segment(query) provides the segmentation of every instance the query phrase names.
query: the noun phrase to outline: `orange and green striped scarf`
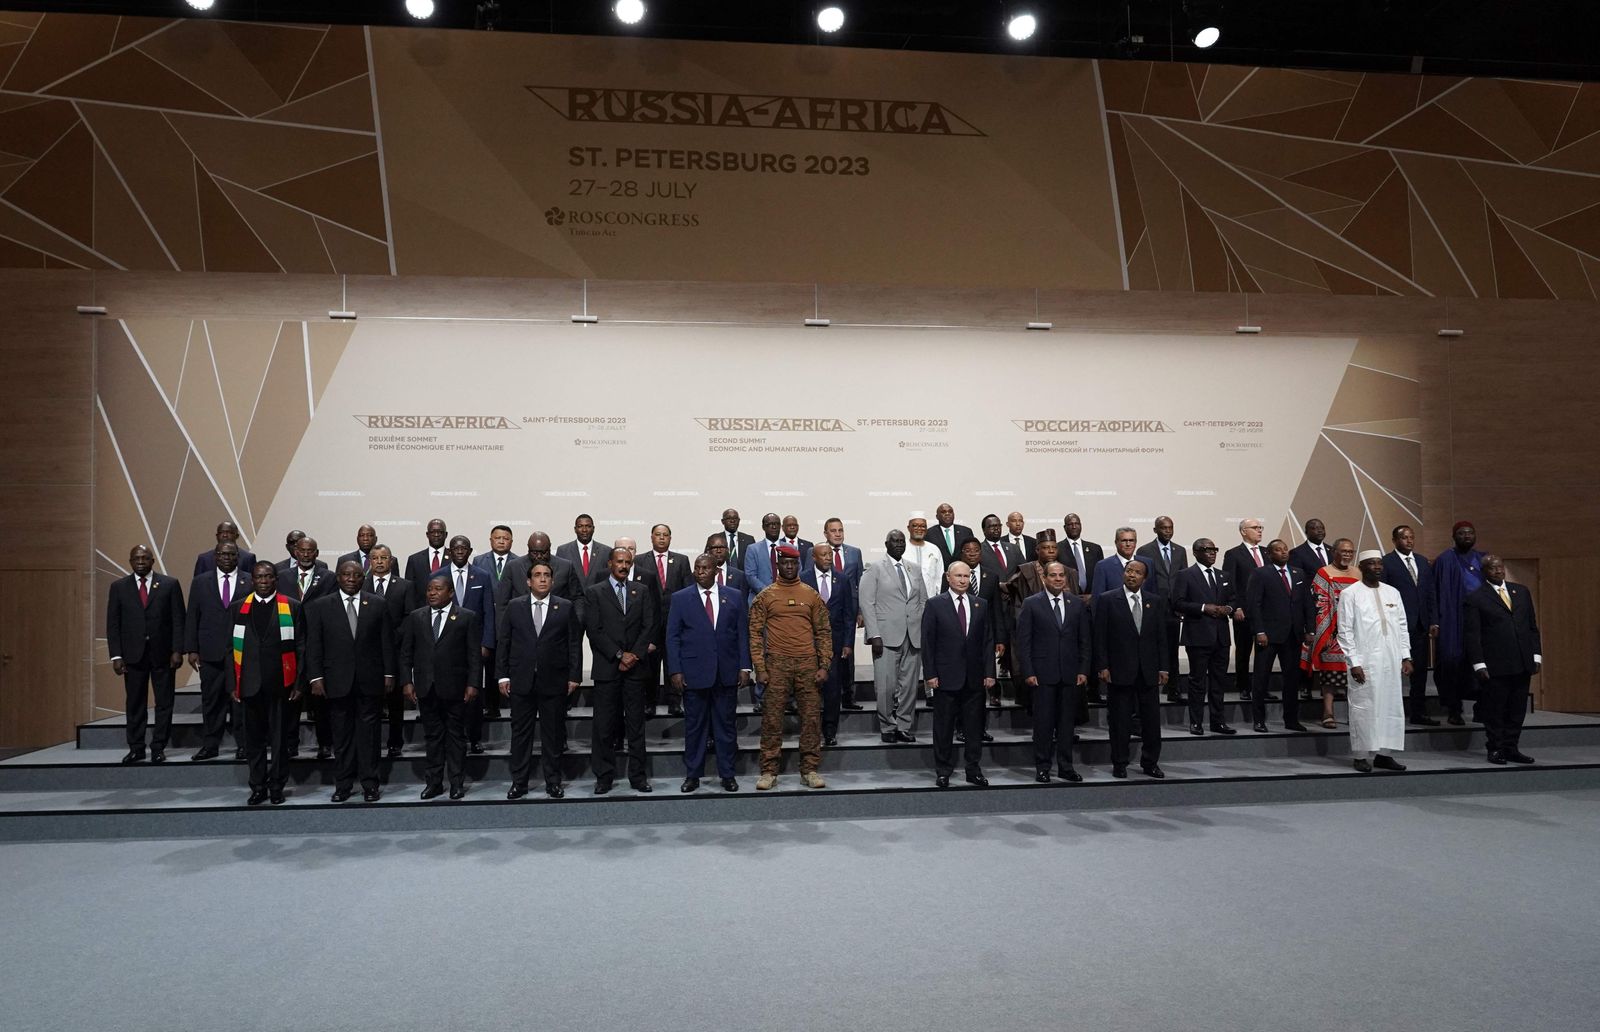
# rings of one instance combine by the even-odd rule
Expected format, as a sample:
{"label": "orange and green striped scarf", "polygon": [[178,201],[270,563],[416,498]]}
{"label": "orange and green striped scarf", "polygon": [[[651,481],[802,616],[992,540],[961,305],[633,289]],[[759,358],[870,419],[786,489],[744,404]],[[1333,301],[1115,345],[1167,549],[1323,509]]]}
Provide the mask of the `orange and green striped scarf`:
{"label": "orange and green striped scarf", "polygon": [[[294,688],[298,675],[296,654],[293,648],[294,634],[293,619],[288,600],[283,595],[276,595],[277,615],[280,640],[291,644],[282,654],[283,685],[287,688]],[[239,699],[239,686],[242,682],[242,664],[247,618],[256,596],[252,593],[243,600],[240,611],[240,622],[233,626],[232,649],[235,672],[235,700]]]}

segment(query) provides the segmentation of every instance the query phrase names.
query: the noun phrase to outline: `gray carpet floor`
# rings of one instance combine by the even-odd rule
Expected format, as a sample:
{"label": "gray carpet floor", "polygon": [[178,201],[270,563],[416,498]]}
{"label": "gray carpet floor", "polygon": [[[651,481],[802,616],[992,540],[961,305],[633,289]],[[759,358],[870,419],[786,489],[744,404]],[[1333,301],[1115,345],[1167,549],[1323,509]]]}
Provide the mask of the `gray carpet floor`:
{"label": "gray carpet floor", "polygon": [[84,1029],[385,1030],[525,1029],[1090,1030],[1587,1030],[1597,1027],[1600,985],[1593,972],[1600,921],[1600,792],[986,817],[222,840],[1,845],[0,1028],[47,1032]]}

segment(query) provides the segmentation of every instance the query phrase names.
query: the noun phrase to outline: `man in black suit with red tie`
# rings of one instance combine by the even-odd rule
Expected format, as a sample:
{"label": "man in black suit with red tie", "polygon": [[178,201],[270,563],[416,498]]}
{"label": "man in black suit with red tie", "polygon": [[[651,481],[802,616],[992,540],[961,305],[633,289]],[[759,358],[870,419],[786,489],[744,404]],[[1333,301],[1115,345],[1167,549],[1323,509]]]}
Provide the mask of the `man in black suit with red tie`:
{"label": "man in black suit with red tie", "polygon": [[[410,593],[408,584],[394,573],[394,557],[389,547],[380,543],[371,548],[369,573],[364,582],[364,590],[371,592],[384,600],[385,612],[391,624],[392,640],[397,658],[403,621],[408,612],[406,606]],[[404,742],[403,723],[406,700],[397,684],[386,690],[384,700],[385,718],[388,722],[387,743],[387,759],[401,758]],[[398,657],[395,664],[398,676]]]}
{"label": "man in black suit with red tie", "polygon": [[581,596],[582,589],[607,577],[610,547],[594,540],[595,524],[592,517],[587,513],[578,515],[574,523],[575,540],[563,544],[556,549],[556,558],[562,559],[571,564],[577,577],[578,595],[564,595],[553,586],[553,592],[576,603]]}
{"label": "man in black suit with red tie", "polygon": [[403,576],[411,591],[407,604],[407,613],[423,605],[426,585],[434,573],[444,568],[449,562],[446,546],[449,531],[443,518],[433,518],[426,524],[425,533],[428,547],[411,554],[406,561]]}
{"label": "man in black suit with red tie", "polygon": [[1176,575],[1170,602],[1173,609],[1183,616],[1181,637],[1189,662],[1188,704],[1189,730],[1192,735],[1204,736],[1206,728],[1202,721],[1209,707],[1209,729],[1214,733],[1231,736],[1236,730],[1226,723],[1223,702],[1229,654],[1233,589],[1226,576],[1216,570],[1217,546],[1210,538],[1200,538],[1192,544],[1196,562]]}
{"label": "man in black suit with red tie", "polygon": [[252,574],[253,592],[236,602],[229,613],[238,657],[226,666],[228,692],[241,702],[244,715],[245,745],[251,791],[247,805],[256,806],[270,797],[272,804],[283,803],[289,742],[298,734],[295,725],[303,673],[305,626],[301,605],[277,592],[278,571],[270,562],[258,560]]}
{"label": "man in black suit with red tie", "polygon": [[[693,582],[691,565],[686,555],[670,551],[672,532],[667,524],[656,524],[651,529],[652,549],[635,557],[633,571],[654,591],[656,611],[664,617],[657,622],[656,635],[643,665],[647,691],[647,714],[654,714],[662,693],[661,677],[665,654],[665,613],[672,595]],[[668,690],[668,715],[683,716],[681,700]]]}
{"label": "man in black suit with red tie", "polygon": [[1253,731],[1267,732],[1265,721],[1268,679],[1274,659],[1278,662],[1282,676],[1284,728],[1288,731],[1306,731],[1298,716],[1299,707],[1300,653],[1307,623],[1308,585],[1302,572],[1288,565],[1288,545],[1279,538],[1267,544],[1267,564],[1252,572],[1243,597],[1249,625],[1254,636],[1253,675]]}
{"label": "man in black suit with red tie", "polygon": [[476,698],[481,677],[483,633],[478,612],[455,605],[450,577],[443,569],[429,579],[424,590],[425,604],[409,613],[403,624],[398,668],[406,698],[417,706],[424,728],[426,744],[425,786],[420,796],[424,801],[444,794],[443,781],[448,775],[450,800],[464,798],[465,724],[466,711]]}
{"label": "man in black suit with red tie", "polygon": [[705,544],[705,554],[711,558],[714,570],[714,582],[717,587],[733,589],[742,593],[746,592],[748,582],[741,570],[736,567],[729,554],[726,536],[722,533],[713,533],[707,536]]}
{"label": "man in black suit with red tie", "polygon": [[926,603],[921,630],[924,683],[934,696],[934,754],[937,787],[948,788],[955,764],[955,733],[958,722],[964,734],[965,781],[984,788],[989,784],[981,768],[981,761],[985,696],[996,680],[994,631],[999,608],[970,594],[971,568],[959,558],[946,569],[947,590]]}
{"label": "man in black suit with red tie", "polygon": [[[253,552],[246,548],[238,547],[239,530],[234,523],[225,520],[217,525],[215,532],[216,545],[227,543],[236,546],[238,558],[237,569],[244,571],[245,580],[249,582],[255,559]],[[197,578],[215,569],[215,547],[199,552],[196,559],[193,576]]]}
{"label": "man in black suit with red tie", "polygon": [[106,640],[114,672],[125,680],[126,741],[130,749],[121,762],[128,765],[145,759],[149,693],[153,688],[156,705],[154,726],[151,731],[150,756],[153,763],[165,762],[165,746],[169,737],[175,694],[175,671],[182,663],[185,611],[182,587],[174,578],[153,572],[154,554],[146,545],[136,545],[130,550],[130,575],[114,581],[109,588],[106,621]]}
{"label": "man in black suit with red tie", "polygon": [[345,560],[336,573],[339,590],[323,595],[304,607],[307,627],[306,665],[309,688],[313,695],[325,698],[331,725],[336,765],[333,803],[348,800],[358,776],[368,803],[380,799],[378,760],[383,693],[394,687],[396,664],[393,629],[382,597],[362,590],[363,576],[359,561]]}
{"label": "man in black suit with red tie", "polygon": [[1044,566],[1044,590],[1026,598],[1020,606],[1011,654],[1014,674],[1028,686],[1032,700],[1033,740],[1036,781],[1048,784],[1053,761],[1063,781],[1082,782],[1072,760],[1073,723],[1079,693],[1088,682],[1092,661],[1092,619],[1088,605],[1068,591],[1067,567],[1056,560]]}
{"label": "man in black suit with red tie", "polygon": [[232,662],[232,626],[229,609],[252,590],[253,575],[239,568],[239,550],[236,544],[225,542],[216,545],[211,571],[194,576],[187,599],[183,645],[189,665],[201,676],[202,746],[190,759],[200,761],[217,757],[225,730],[231,722],[236,759],[244,759],[242,710],[227,692],[225,667]]}
{"label": "man in black suit with red tie", "polygon": [[1141,768],[1147,776],[1159,779],[1165,776],[1158,764],[1161,750],[1161,727],[1160,688],[1167,684],[1171,672],[1165,669],[1167,646],[1166,598],[1142,590],[1148,575],[1144,560],[1136,560],[1125,564],[1122,587],[1096,595],[1093,607],[1096,662],[1109,707],[1112,771],[1114,778],[1126,778],[1130,751],[1131,723],[1137,712],[1141,739]]}
{"label": "man in black suit with red tie", "polygon": [[660,621],[653,591],[641,581],[630,578],[634,551],[620,545],[611,552],[608,578],[587,588],[583,616],[593,659],[593,722],[591,763],[596,777],[595,795],[604,795],[612,789],[616,773],[616,751],[612,735],[620,711],[629,760],[628,779],[635,791],[651,792],[645,747],[645,686],[642,667]]}
{"label": "man in black suit with red tie", "polygon": [[1542,668],[1541,638],[1531,597],[1525,586],[1507,581],[1504,560],[1490,553],[1481,562],[1485,582],[1463,601],[1463,644],[1465,661],[1470,664],[1482,692],[1480,709],[1485,727],[1489,762],[1528,764],[1534,759],[1519,750],[1519,739],[1528,706],[1530,677]]}
{"label": "man in black suit with red tie", "polygon": [[510,702],[511,720],[510,758],[512,783],[506,798],[513,800],[526,796],[532,771],[531,747],[536,720],[539,732],[542,774],[548,796],[562,799],[561,764],[566,748],[566,698],[576,690],[581,680],[582,621],[576,603],[551,593],[553,578],[549,562],[535,562],[528,572],[528,593],[509,603],[500,616],[495,654],[497,691]]}
{"label": "man in black suit with red tie", "polygon": [[[1252,692],[1251,664],[1253,659],[1255,635],[1245,611],[1245,596],[1251,577],[1266,564],[1266,550],[1262,544],[1264,529],[1261,519],[1247,518],[1239,522],[1240,544],[1229,549],[1223,556],[1222,572],[1235,593],[1228,602],[1233,608],[1232,623],[1234,647],[1235,688],[1242,701],[1250,701]],[[1265,701],[1272,701],[1270,694]]]}

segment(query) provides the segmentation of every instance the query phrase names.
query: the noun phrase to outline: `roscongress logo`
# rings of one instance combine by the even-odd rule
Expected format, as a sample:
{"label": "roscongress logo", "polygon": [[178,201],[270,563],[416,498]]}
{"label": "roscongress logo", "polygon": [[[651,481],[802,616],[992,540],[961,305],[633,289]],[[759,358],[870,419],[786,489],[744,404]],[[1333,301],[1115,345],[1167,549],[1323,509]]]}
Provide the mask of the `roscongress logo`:
{"label": "roscongress logo", "polygon": [[430,414],[401,413],[397,414],[352,414],[364,428],[386,430],[402,429],[451,430],[522,430],[520,424],[512,418],[498,415]]}
{"label": "roscongress logo", "polygon": [[556,206],[552,206],[545,210],[544,215],[548,225],[553,226],[562,226],[565,222],[565,212],[560,208]]}
{"label": "roscongress logo", "polygon": [[586,227],[626,227],[639,226],[659,228],[696,228],[701,225],[699,213],[692,213],[630,210],[626,209],[601,209],[591,210],[563,209],[553,206],[545,211],[544,216],[549,226]]}
{"label": "roscongress logo", "polygon": [[1176,431],[1159,419],[1112,419],[1102,420],[1080,419],[1059,419],[1040,419],[1012,420],[1015,426],[1025,433],[1050,433],[1073,434],[1102,433],[1175,433]]}
{"label": "roscongress logo", "polygon": [[711,431],[796,432],[856,432],[841,419],[830,418],[770,417],[695,417],[694,421],[704,429]]}
{"label": "roscongress logo", "polygon": [[986,134],[942,104],[934,101],[705,92],[699,91],[527,85],[526,89],[565,120],[576,122],[603,122],[679,126],[750,128],[913,135],[982,137]]}

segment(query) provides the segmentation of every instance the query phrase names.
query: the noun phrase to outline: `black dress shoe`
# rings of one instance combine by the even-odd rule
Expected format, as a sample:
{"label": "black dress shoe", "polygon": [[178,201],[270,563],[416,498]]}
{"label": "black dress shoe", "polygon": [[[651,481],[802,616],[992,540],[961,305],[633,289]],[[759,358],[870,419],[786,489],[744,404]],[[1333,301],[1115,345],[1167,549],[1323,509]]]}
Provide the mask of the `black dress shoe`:
{"label": "black dress shoe", "polygon": [[1298,721],[1286,721],[1284,725],[1284,730],[1299,732],[1306,732],[1308,729],[1304,724]]}
{"label": "black dress shoe", "polygon": [[895,741],[904,744],[917,744],[917,737],[911,733],[897,730],[895,733]]}
{"label": "black dress shoe", "polygon": [[1237,733],[1236,729],[1224,723],[1210,725],[1210,731],[1214,733],[1225,735],[1232,735]]}
{"label": "black dress shoe", "polygon": [[688,777],[681,783],[680,790],[681,793],[691,793],[696,792],[700,784],[700,778]]}
{"label": "black dress shoe", "polygon": [[448,796],[450,800],[458,800],[463,799],[466,793],[463,785],[457,784],[451,786]]}
{"label": "black dress shoe", "polygon": [[964,744],[966,741],[966,737],[964,731],[956,730],[953,735],[953,739],[955,743]]}
{"label": "black dress shoe", "polygon": [[1497,751],[1492,751],[1487,754],[1487,759],[1489,763],[1497,765],[1505,765],[1508,761],[1507,757],[1503,752]]}
{"label": "black dress shoe", "polygon": [[762,701],[756,701],[752,706],[752,711],[753,715],[760,716],[763,714],[764,707]]}
{"label": "black dress shoe", "polygon": [[1372,761],[1374,768],[1396,771],[1404,771],[1407,769],[1405,765],[1401,764],[1392,757],[1387,755],[1379,754],[1374,757]]}
{"label": "black dress shoe", "polygon": [[630,787],[636,791],[642,793],[649,793],[653,791],[653,787],[649,781],[642,780],[638,781],[630,780]]}
{"label": "black dress shoe", "polygon": [[897,732],[887,732],[879,734],[881,741],[886,744],[893,744],[899,741]]}
{"label": "black dress shoe", "polygon": [[1367,758],[1357,758],[1353,760],[1353,767],[1357,772],[1364,773],[1371,773],[1373,769],[1372,763]]}
{"label": "black dress shoe", "polygon": [[315,755],[315,759],[319,761],[325,761],[333,758],[333,753],[330,747],[319,746]]}
{"label": "black dress shoe", "polygon": [[990,783],[982,772],[970,772],[965,775],[965,781],[969,784],[981,787],[988,787]]}
{"label": "black dress shoe", "polygon": [[281,804],[285,802],[285,793],[282,787],[270,789],[269,796],[270,802],[275,805]]}
{"label": "black dress shoe", "polygon": [[995,741],[994,736],[988,732],[984,732],[982,736],[982,741],[986,743],[991,743]]}
{"label": "black dress shoe", "polygon": [[1194,736],[1203,736],[1205,732],[1203,726],[1197,722],[1189,726],[1189,733]]}
{"label": "black dress shoe", "polygon": [[247,806],[257,806],[266,801],[268,794],[267,790],[263,788],[257,788],[252,790],[247,800]]}
{"label": "black dress shoe", "polygon": [[1242,702],[1248,702],[1252,701],[1252,692],[1248,690],[1244,690],[1239,693],[1239,700]]}
{"label": "black dress shoe", "polygon": [[823,745],[826,747],[834,747],[838,746],[838,740],[836,736],[829,736],[824,739]]}
{"label": "black dress shoe", "polygon": [[1142,766],[1142,770],[1145,775],[1154,779],[1164,779],[1165,775],[1159,765],[1152,765],[1148,766]]}
{"label": "black dress shoe", "polygon": [[1252,726],[1252,731],[1259,733],[1267,733],[1269,730],[1268,726],[1263,722],[1257,721]]}
{"label": "black dress shoe", "polygon": [[120,762],[125,765],[129,765],[141,762],[145,759],[145,752],[142,750],[130,750],[122,759]]}
{"label": "black dress shoe", "polygon": [[300,750],[298,744],[294,744],[285,748],[284,753],[286,758],[298,758]]}
{"label": "black dress shoe", "polygon": [[610,778],[603,778],[596,781],[594,789],[594,794],[598,796],[607,794],[613,789],[613,780]]}
{"label": "black dress shoe", "polygon": [[1081,783],[1083,779],[1082,775],[1073,768],[1069,767],[1059,772],[1060,779],[1072,783]]}
{"label": "black dress shoe", "polygon": [[527,785],[513,784],[508,790],[506,798],[509,800],[514,800],[522,798],[527,794],[528,790]]}
{"label": "black dress shoe", "polygon": [[865,707],[856,702],[848,700],[841,702],[841,709],[849,711],[862,711]]}
{"label": "black dress shoe", "polygon": [[738,781],[734,778],[725,778],[721,780],[721,787],[727,792],[736,792],[740,791]]}
{"label": "black dress shoe", "polygon": [[1410,722],[1416,725],[1434,727],[1439,726],[1440,722],[1436,719],[1424,716],[1412,718]]}
{"label": "black dress shoe", "polygon": [[218,749],[211,747],[204,747],[191,756],[191,761],[202,761],[212,759],[218,757],[219,753]]}
{"label": "black dress shoe", "polygon": [[423,800],[429,800],[444,794],[444,787],[440,784],[429,784],[421,792],[419,797]]}
{"label": "black dress shoe", "polygon": [[1001,709],[1003,705],[1002,699],[998,696],[991,696],[988,701],[989,708]]}
{"label": "black dress shoe", "polygon": [[1125,765],[1119,765],[1112,768],[1112,777],[1120,779],[1125,779],[1127,776],[1127,769]]}
{"label": "black dress shoe", "polygon": [[668,704],[667,711],[668,716],[679,717],[684,717],[684,712],[683,707],[678,703],[674,702]]}
{"label": "black dress shoe", "polygon": [[950,786],[950,779],[949,775],[938,775],[936,778],[936,788],[945,789]]}
{"label": "black dress shoe", "polygon": [[1262,701],[1271,702],[1279,701],[1279,697],[1271,693],[1267,693],[1262,696]]}
{"label": "black dress shoe", "polygon": [[1447,723],[1451,726],[1464,726],[1465,722],[1461,714],[1457,713],[1452,713],[1447,718]]}
{"label": "black dress shoe", "polygon": [[1037,771],[1035,779],[1037,783],[1046,784],[1050,783],[1051,779],[1050,775],[1048,771]]}
{"label": "black dress shoe", "polygon": [[783,711],[786,715],[797,716],[798,712],[795,702],[791,701],[787,702]]}
{"label": "black dress shoe", "polygon": [[234,749],[234,760],[244,760],[246,757],[245,750],[241,747]]}
{"label": "black dress shoe", "polygon": [[564,797],[564,789],[560,782],[547,782],[545,788],[546,793],[549,798],[560,799]]}
{"label": "black dress shoe", "polygon": [[402,757],[402,747],[398,746],[392,746],[388,748],[386,755],[388,759],[398,759]]}
{"label": "black dress shoe", "polygon": [[372,787],[363,789],[363,798],[365,802],[372,803],[381,800],[381,789],[376,787]]}
{"label": "black dress shoe", "polygon": [[482,755],[485,751],[483,744],[480,742],[470,742],[468,748],[469,754],[476,755]]}
{"label": "black dress shoe", "polygon": [[348,800],[352,793],[352,788],[337,788],[333,793],[331,797],[331,801],[337,803],[341,803]]}
{"label": "black dress shoe", "polygon": [[166,756],[164,749],[156,748],[151,751],[150,760],[151,764],[161,764],[166,762]]}
{"label": "black dress shoe", "polygon": [[1533,758],[1517,750],[1511,750],[1503,753],[1506,759],[1513,763],[1522,764],[1531,764],[1535,762]]}

